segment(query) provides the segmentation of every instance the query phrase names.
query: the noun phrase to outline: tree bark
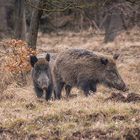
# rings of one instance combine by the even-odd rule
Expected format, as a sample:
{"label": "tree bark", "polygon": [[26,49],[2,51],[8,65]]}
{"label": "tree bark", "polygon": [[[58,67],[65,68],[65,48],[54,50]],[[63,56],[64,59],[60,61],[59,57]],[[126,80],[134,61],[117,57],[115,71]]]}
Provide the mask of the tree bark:
{"label": "tree bark", "polygon": [[0,39],[1,39],[7,36],[8,34],[8,29],[6,15],[6,9],[5,5],[2,0],[0,0]]}
{"label": "tree bark", "polygon": [[25,40],[26,38],[26,25],[25,10],[25,4],[24,0],[16,0],[15,3],[15,38]]}
{"label": "tree bark", "polygon": [[[33,48],[31,49],[36,49],[36,45],[38,32],[39,24],[40,19],[43,13],[43,11],[37,8],[34,8],[32,14],[30,26],[29,30],[28,43],[29,47]],[[35,6],[38,7],[42,7],[42,4],[43,0],[38,0],[37,2],[36,0]]]}
{"label": "tree bark", "polygon": [[108,14],[107,17],[105,25],[105,37],[104,39],[105,43],[114,41],[114,40],[118,33],[119,32],[124,29],[126,28],[124,28],[125,26],[123,20],[123,15],[120,10],[117,6],[113,6],[115,5],[115,2],[112,6],[113,8],[106,14]]}

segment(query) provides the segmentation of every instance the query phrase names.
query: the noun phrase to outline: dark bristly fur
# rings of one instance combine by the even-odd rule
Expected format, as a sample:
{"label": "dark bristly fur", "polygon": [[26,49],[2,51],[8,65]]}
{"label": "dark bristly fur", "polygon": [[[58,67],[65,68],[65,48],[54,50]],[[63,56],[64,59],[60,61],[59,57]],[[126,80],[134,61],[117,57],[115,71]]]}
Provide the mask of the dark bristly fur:
{"label": "dark bristly fur", "polygon": [[49,62],[50,60],[50,56],[48,53],[45,58],[39,58],[39,59],[35,56],[31,56],[30,59],[31,66],[33,67],[32,72],[32,76],[34,87],[35,92],[37,96],[38,97],[42,97],[43,95],[43,93],[45,93],[45,97],[47,101],[48,100],[50,99],[52,94],[53,86],[51,71]]}
{"label": "dark bristly fur", "polygon": [[94,53],[91,51],[86,50],[82,49],[72,49],[63,52],[58,55],[54,64],[53,72],[55,91],[56,96],[59,100],[61,97],[61,92],[64,85],[66,90],[66,95],[68,96],[72,87],[77,86],[75,87],[80,87],[84,92],[84,93],[87,97],[89,94],[89,90],[91,90],[96,93],[96,85],[99,83],[103,83],[108,86],[111,87],[115,88],[119,90],[125,90],[126,86],[118,72],[115,61],[116,60],[112,58],[98,53]]}

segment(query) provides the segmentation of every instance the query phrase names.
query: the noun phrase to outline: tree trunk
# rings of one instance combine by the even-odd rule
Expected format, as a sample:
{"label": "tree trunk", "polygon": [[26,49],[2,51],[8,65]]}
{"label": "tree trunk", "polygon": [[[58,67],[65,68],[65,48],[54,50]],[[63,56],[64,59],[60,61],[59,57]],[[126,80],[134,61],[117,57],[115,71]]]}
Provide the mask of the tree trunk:
{"label": "tree trunk", "polygon": [[24,0],[16,0],[15,3],[15,36],[18,40],[19,39],[25,40],[26,36],[25,38],[26,34],[26,26],[25,11],[25,5]]}
{"label": "tree trunk", "polygon": [[[114,3],[110,5],[108,9],[109,9],[107,14],[107,18],[105,24],[105,37],[104,39],[105,43],[114,41],[115,37],[117,36],[118,32],[123,31],[121,30],[125,29],[125,25],[123,24],[125,24],[123,20],[124,16],[123,16],[122,12],[119,7],[119,3],[122,3],[123,0],[117,0],[116,2],[112,2]],[[118,7],[117,5],[118,3]]]}
{"label": "tree trunk", "polygon": [[106,22],[105,33],[105,40],[104,38],[105,43],[109,42],[114,41],[115,37],[117,36],[118,32],[124,29],[122,18],[124,16],[122,16],[120,11],[117,9],[113,9],[112,13],[110,14],[112,15],[108,15]]}
{"label": "tree trunk", "polygon": [[[43,11],[39,9],[35,8],[34,7],[32,14],[30,26],[28,39],[28,43],[29,47],[34,48],[32,49],[36,49],[36,45],[38,32],[39,24],[40,19],[43,13]],[[42,4],[43,0],[38,0],[37,2],[36,0],[35,6],[38,7],[42,7]]]}
{"label": "tree trunk", "polygon": [[8,34],[8,29],[6,16],[6,12],[5,3],[4,5],[2,0],[0,0],[0,39],[6,37]]}

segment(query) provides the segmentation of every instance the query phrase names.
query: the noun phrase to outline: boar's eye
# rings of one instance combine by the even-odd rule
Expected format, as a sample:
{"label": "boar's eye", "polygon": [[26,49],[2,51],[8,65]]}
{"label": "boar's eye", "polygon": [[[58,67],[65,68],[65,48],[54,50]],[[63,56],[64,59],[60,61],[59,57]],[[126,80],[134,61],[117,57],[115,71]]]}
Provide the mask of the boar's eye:
{"label": "boar's eye", "polygon": [[108,59],[106,58],[101,58],[101,62],[102,64],[107,65],[108,63]]}

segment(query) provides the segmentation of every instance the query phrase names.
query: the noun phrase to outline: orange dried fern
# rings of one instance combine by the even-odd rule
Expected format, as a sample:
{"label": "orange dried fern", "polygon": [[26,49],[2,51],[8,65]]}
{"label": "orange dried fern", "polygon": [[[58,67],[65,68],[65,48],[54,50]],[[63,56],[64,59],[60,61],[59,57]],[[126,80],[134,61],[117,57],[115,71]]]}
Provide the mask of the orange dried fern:
{"label": "orange dried fern", "polygon": [[27,83],[26,77],[27,73],[31,70],[31,67],[29,63],[29,56],[31,55],[35,55],[38,53],[32,49],[28,47],[27,43],[25,41],[12,39],[13,40],[4,40],[0,42],[0,75],[2,80],[0,82],[0,88],[3,89],[8,85],[15,81],[17,84],[24,85]]}
{"label": "orange dried fern", "polygon": [[12,39],[12,40],[5,41],[5,48],[7,51],[6,50],[5,63],[4,70],[9,71],[7,72],[11,72],[15,74],[21,73],[25,73],[29,71],[30,71],[31,68],[29,62],[29,56],[32,55],[36,55],[37,53],[36,51],[28,47],[26,42],[25,41]]}

